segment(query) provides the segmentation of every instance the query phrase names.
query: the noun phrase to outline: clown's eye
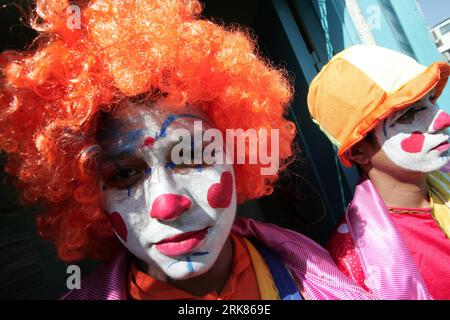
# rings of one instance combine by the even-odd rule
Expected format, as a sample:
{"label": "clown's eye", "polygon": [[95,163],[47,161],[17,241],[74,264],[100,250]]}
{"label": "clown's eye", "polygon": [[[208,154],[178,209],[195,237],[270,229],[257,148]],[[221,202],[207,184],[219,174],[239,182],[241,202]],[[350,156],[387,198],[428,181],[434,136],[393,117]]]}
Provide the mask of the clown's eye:
{"label": "clown's eye", "polygon": [[182,173],[186,173],[191,169],[201,170],[201,169],[210,166],[207,164],[202,162],[201,164],[182,164],[178,165],[173,169],[175,172]]}
{"label": "clown's eye", "polygon": [[105,161],[101,166],[100,172],[106,188],[125,189],[131,187],[138,183],[143,178],[151,173],[151,169],[145,161],[137,157],[127,156],[125,158]]}
{"label": "clown's eye", "polygon": [[140,159],[134,158],[128,158],[130,159],[118,160],[120,161],[107,162],[102,169],[103,169],[101,173],[103,178],[104,183],[106,187],[118,189],[125,189],[133,186],[140,182],[143,178],[151,173],[151,169],[146,162]]}
{"label": "clown's eye", "polygon": [[135,185],[143,177],[144,173],[142,170],[135,168],[129,167],[131,168],[122,168],[116,171],[107,179],[106,184],[111,187],[119,189],[123,189]]}
{"label": "clown's eye", "polygon": [[410,124],[414,121],[417,110],[414,108],[413,108],[409,110],[397,119],[395,122],[401,124]]}
{"label": "clown's eye", "polygon": [[[195,153],[194,149],[190,149],[185,151],[189,154],[187,154],[187,159],[189,160],[185,163],[183,162],[179,164],[175,165],[173,159],[171,158],[171,154],[169,155],[168,160],[166,167],[170,167],[173,171],[178,173],[185,174],[193,170],[201,171],[202,168],[206,168],[210,165],[208,164],[203,161],[203,157],[202,150],[200,150],[200,153],[198,157],[202,160],[201,163],[195,163]],[[183,150],[181,150],[179,156],[182,159],[184,159],[183,154],[184,156]]]}
{"label": "clown's eye", "polygon": [[139,173],[136,169],[132,168],[126,168],[124,169],[123,169],[113,175],[113,178],[119,181],[121,181],[129,179],[139,174]]}

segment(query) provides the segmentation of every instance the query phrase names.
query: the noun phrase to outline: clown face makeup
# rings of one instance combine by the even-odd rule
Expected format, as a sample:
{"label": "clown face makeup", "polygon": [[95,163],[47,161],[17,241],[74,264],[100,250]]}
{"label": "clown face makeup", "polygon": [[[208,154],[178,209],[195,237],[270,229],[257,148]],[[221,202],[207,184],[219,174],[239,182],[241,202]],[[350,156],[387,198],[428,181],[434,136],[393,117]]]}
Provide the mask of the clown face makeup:
{"label": "clown face makeup", "polygon": [[449,157],[449,153],[450,145],[448,141],[449,137],[448,133],[446,129],[450,126],[450,116],[441,110],[433,103],[433,92],[425,98],[410,107],[395,113],[386,119],[377,126],[375,130],[376,137],[386,155],[398,166],[405,169],[417,172],[429,173],[438,170],[447,164]]}
{"label": "clown face makeup", "polygon": [[229,234],[235,217],[236,207],[236,196],[233,167],[228,164],[174,165],[171,159],[171,150],[180,141],[174,133],[175,129],[183,128],[191,131],[195,121],[201,121],[205,129],[212,128],[195,108],[186,108],[180,113],[161,112],[150,106],[126,104],[118,108],[118,118],[109,117],[99,132],[98,139],[103,147],[100,182],[103,208],[107,213],[117,235],[126,248],[137,257],[148,264],[159,275],[161,271],[167,276],[176,280],[191,278],[206,272],[211,268],[220,253]]}

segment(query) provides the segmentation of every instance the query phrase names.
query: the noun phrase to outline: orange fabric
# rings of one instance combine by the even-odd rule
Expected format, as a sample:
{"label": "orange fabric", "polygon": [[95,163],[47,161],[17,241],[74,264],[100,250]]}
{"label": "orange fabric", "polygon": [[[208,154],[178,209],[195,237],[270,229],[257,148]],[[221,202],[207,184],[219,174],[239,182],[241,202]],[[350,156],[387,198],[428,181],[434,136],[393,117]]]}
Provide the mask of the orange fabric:
{"label": "orange fabric", "polygon": [[[369,113],[368,116],[362,119],[356,129],[343,141],[338,153],[341,160],[346,166],[352,166],[352,163],[346,159],[345,153],[354,145],[360,141],[382,121],[387,118],[396,111],[403,109],[415,103],[423,98],[432,90],[436,87],[436,97],[439,97],[447,82],[450,72],[450,65],[443,63],[434,63],[423,73],[408,83],[390,96],[388,96],[384,102]],[[347,123],[344,120],[339,124]]]}
{"label": "orange fabric", "polygon": [[[188,292],[179,289],[170,284],[157,280],[137,269],[135,259],[131,264],[128,279],[128,291],[131,298],[137,300],[259,300],[261,299],[255,272],[252,265],[249,253],[244,240],[232,234],[231,239],[233,247],[233,265],[231,274],[223,289],[220,293],[213,291],[203,296],[195,296]],[[241,290],[236,289],[241,288]]]}
{"label": "orange fabric", "polygon": [[[334,144],[339,147],[338,155],[343,163],[349,167],[353,165],[346,157],[346,152],[354,145],[361,140],[383,120],[388,117],[394,112],[409,106],[421,99],[433,89],[436,88],[436,99],[442,93],[450,74],[450,67],[449,63],[439,62],[433,63],[423,72],[392,93],[388,93],[363,71],[350,62],[337,55],[322,70],[311,83],[308,95],[308,106],[312,117]],[[383,63],[378,60],[373,63]]]}
{"label": "orange fabric", "polygon": [[[312,115],[332,137],[342,144],[358,130],[361,120],[369,116],[382,103],[386,96],[385,91],[377,85],[363,72],[346,60],[340,59],[332,63],[311,86],[308,96],[308,102],[310,106],[310,111]],[[344,73],[346,79],[351,79],[351,85],[347,82],[342,80]]]}

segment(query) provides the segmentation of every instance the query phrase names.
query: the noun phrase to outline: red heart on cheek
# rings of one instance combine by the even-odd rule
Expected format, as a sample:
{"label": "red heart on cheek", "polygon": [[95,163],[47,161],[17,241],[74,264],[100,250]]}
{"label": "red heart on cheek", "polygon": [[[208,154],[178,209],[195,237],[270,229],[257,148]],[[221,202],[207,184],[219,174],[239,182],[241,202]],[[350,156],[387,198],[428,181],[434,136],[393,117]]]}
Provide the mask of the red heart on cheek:
{"label": "red heart on cheek", "polygon": [[229,206],[231,202],[233,189],[233,178],[230,172],[224,172],[221,176],[220,183],[216,183],[212,185],[209,189],[207,194],[207,198],[209,205],[213,208],[225,208]]}
{"label": "red heart on cheek", "polygon": [[425,137],[422,132],[413,132],[410,137],[409,137],[405,139],[401,142],[401,147],[405,152],[412,153],[417,153],[421,152],[424,145]]}
{"label": "red heart on cheek", "polygon": [[114,212],[109,215],[109,219],[114,229],[120,238],[125,242],[127,241],[127,230],[126,225],[122,218],[118,212]]}

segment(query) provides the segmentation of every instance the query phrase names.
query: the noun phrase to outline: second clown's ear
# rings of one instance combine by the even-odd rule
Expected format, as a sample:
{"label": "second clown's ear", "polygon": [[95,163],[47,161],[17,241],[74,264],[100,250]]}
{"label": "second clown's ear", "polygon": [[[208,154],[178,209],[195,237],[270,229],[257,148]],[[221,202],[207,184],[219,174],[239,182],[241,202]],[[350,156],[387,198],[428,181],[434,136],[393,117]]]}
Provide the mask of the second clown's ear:
{"label": "second clown's ear", "polygon": [[365,166],[370,164],[370,160],[376,149],[372,141],[370,141],[371,137],[367,137],[356,144],[347,151],[346,156],[350,161],[359,166]]}

